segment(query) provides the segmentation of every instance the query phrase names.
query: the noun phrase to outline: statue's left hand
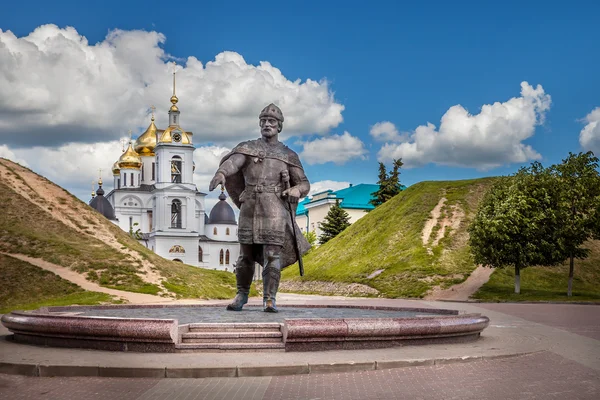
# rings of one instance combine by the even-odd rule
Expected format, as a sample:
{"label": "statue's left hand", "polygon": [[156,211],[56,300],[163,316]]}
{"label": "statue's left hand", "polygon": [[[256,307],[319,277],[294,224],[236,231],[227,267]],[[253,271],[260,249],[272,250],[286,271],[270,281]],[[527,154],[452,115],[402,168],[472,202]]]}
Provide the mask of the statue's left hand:
{"label": "statue's left hand", "polygon": [[297,187],[294,187],[287,189],[282,192],[282,196],[286,197],[288,198],[288,202],[292,203],[296,203],[298,202],[301,195],[300,196],[300,191]]}

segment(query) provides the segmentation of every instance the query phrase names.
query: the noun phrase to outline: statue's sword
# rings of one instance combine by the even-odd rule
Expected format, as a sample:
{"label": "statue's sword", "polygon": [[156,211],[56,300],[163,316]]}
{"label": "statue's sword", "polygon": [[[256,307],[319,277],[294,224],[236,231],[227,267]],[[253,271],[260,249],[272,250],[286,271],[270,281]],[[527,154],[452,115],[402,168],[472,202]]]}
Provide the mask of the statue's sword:
{"label": "statue's sword", "polygon": [[[304,269],[302,257],[300,253],[299,243],[298,243],[295,226],[295,212],[292,208],[290,201],[286,201],[291,220],[294,240],[294,247],[296,254],[298,262],[299,268],[299,272],[300,276],[304,276]],[[290,189],[290,179],[288,170],[283,170],[281,173],[282,181],[283,179],[284,190]]]}

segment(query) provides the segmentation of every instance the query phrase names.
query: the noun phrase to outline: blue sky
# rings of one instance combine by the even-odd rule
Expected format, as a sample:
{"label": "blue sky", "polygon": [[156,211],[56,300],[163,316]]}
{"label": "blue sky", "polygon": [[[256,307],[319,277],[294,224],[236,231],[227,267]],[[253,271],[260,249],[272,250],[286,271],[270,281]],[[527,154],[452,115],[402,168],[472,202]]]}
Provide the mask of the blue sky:
{"label": "blue sky", "polygon": [[[126,2],[104,1],[83,5],[78,1],[46,2],[34,1],[3,8],[0,29],[24,39],[40,26],[52,23],[61,29],[71,26],[92,45],[104,41],[111,30],[160,32],[166,40],[158,46],[164,50],[163,59],[176,58],[186,69],[188,57],[193,56],[205,65],[223,51],[236,52],[252,67],[266,60],[290,82],[312,80],[326,83],[324,89],[306,96],[304,107],[289,105],[289,114],[298,121],[285,143],[300,153],[317,148],[335,149],[336,142],[317,142],[325,138],[338,138],[348,131],[348,157],[323,163],[327,156],[304,165],[312,183],[327,181],[359,183],[376,183],[378,159],[392,165],[379,151],[386,142],[369,133],[376,123],[391,122],[399,135],[389,142],[389,154],[402,155],[414,167],[402,169],[401,182],[408,185],[425,180],[456,179],[508,174],[538,158],[544,165],[559,162],[571,151],[600,150],[600,113],[592,114],[600,105],[599,3],[591,1],[547,2],[443,2],[358,2],[342,1],[220,2]],[[7,124],[0,124],[0,155],[23,161],[36,171],[54,177],[41,164],[27,158],[33,145],[55,148],[73,143],[97,143],[115,141],[130,129],[139,134],[147,123],[142,111],[122,125],[114,121],[122,116],[111,112],[103,118],[113,121],[103,130],[100,125],[86,133],[86,120],[67,119],[52,142],[41,124],[13,129],[15,112],[8,100],[0,101],[0,115],[13,115]],[[210,108],[194,107],[192,89],[180,96],[182,127],[200,133],[195,139],[196,146],[207,145],[230,149],[237,139],[258,137],[258,129],[246,128],[225,140],[218,129],[204,129],[199,115]],[[505,103],[522,97],[521,82],[544,89],[528,97],[531,108],[517,104],[517,111],[508,111],[508,121],[498,122],[500,110],[471,124],[457,123],[461,115],[448,115],[447,129],[440,130],[441,118],[454,106],[460,105],[471,115],[478,115],[485,104]],[[424,137],[436,141],[429,149],[410,155],[401,143],[416,144],[415,129],[428,123],[435,125]],[[340,122],[330,115],[331,121],[318,128],[310,119],[326,118],[313,111],[302,114],[295,109],[332,107],[342,105]],[[7,98],[9,84],[15,80],[26,82],[27,74],[12,76],[0,53],[0,95]],[[236,112],[258,114],[265,100],[256,94],[256,103],[224,111],[213,118],[237,119]],[[80,178],[57,182],[87,201],[88,195]],[[166,114],[169,92],[157,107],[157,114]],[[41,139],[12,140],[15,129],[22,135]],[[153,94],[139,101],[149,107],[158,95]],[[187,77],[183,72],[178,83],[185,90]],[[334,99],[323,105],[323,91]],[[104,104],[91,105],[101,114]],[[473,126],[484,130],[478,138]],[[585,141],[580,132],[589,129]],[[206,182],[205,177],[197,179],[200,186]],[[260,85],[253,85],[251,90],[261,91]],[[514,139],[509,133],[521,129]],[[165,83],[170,78],[165,69]],[[93,172],[79,169],[77,173]]]}

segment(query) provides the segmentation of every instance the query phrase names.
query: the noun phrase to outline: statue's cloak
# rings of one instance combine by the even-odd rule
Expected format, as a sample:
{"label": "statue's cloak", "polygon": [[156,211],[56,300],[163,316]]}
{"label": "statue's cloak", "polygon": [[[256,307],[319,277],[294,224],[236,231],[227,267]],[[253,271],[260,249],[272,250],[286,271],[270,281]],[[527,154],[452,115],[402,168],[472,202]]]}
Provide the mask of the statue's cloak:
{"label": "statue's cloak", "polygon": [[[242,154],[252,158],[250,160],[270,158],[281,161],[289,167],[295,167],[304,171],[301,163],[297,154],[282,143],[280,143],[276,146],[265,147],[264,143],[261,138],[241,143],[222,158],[220,165],[230,158],[234,154]],[[295,220],[295,214],[297,203],[289,203],[283,199],[280,200],[286,210],[285,217],[285,224],[283,246],[281,257],[281,267],[284,268],[297,262],[296,250],[295,247],[297,242],[298,249],[301,256],[310,249],[310,245],[302,233]],[[242,203],[239,198],[245,190],[246,186],[244,175],[244,166],[239,171],[227,177],[225,187],[231,199],[237,207],[241,209]],[[259,264],[264,265],[261,253],[256,260]],[[291,186],[297,185],[297,182],[291,182]],[[294,238],[294,230],[296,233]]]}

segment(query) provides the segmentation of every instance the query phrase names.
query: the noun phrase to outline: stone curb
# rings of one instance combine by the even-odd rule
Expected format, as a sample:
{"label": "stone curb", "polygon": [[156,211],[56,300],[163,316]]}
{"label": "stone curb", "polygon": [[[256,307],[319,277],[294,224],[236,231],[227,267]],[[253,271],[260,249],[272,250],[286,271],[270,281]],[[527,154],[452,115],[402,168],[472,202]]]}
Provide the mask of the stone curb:
{"label": "stone curb", "polygon": [[210,367],[175,367],[154,368],[132,367],[94,366],[61,365],[0,362],[0,373],[4,374],[43,377],[110,377],[133,378],[198,378],[221,377],[257,377],[307,374],[339,373],[380,370],[407,367],[441,365],[508,358],[538,353],[544,350],[499,355],[457,357],[432,359],[392,360],[360,362],[313,363],[315,364],[305,363],[293,365]]}

